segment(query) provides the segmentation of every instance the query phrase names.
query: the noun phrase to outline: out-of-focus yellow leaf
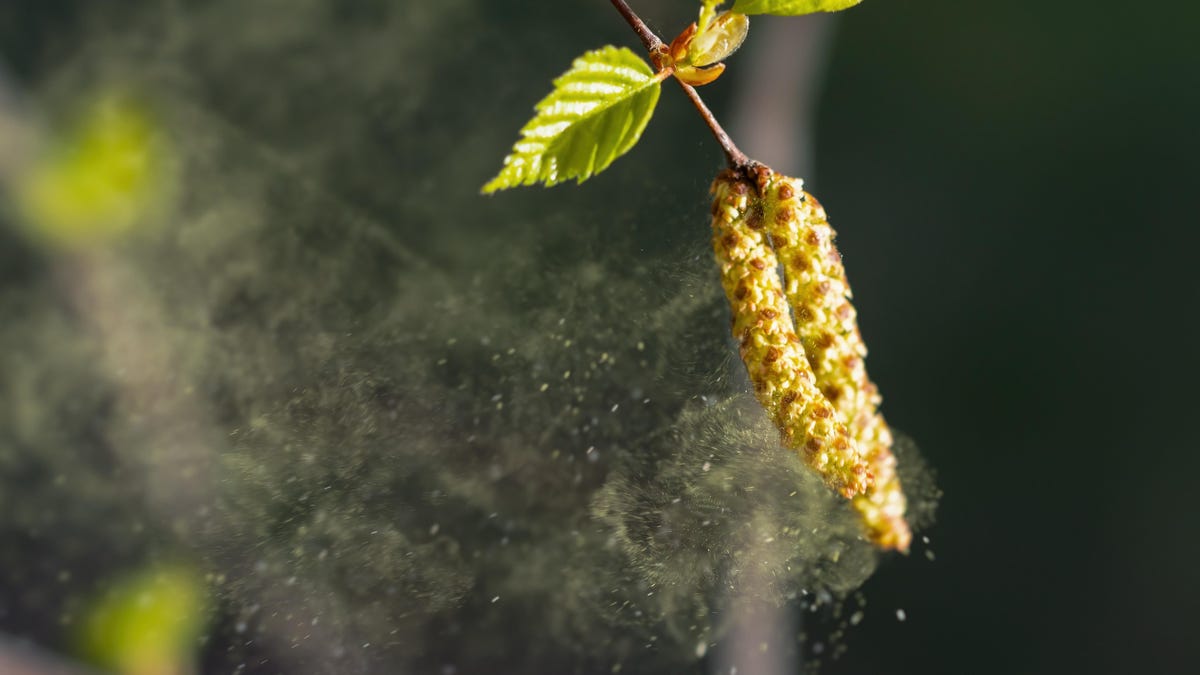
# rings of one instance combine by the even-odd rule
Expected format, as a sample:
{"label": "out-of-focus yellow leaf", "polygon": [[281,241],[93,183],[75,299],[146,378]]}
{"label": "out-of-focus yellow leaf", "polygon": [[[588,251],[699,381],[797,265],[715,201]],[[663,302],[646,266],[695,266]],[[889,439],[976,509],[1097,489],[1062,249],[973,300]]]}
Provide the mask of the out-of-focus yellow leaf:
{"label": "out-of-focus yellow leaf", "polygon": [[125,99],[114,96],[103,99],[89,107],[79,120],[76,128],[48,144],[49,150],[30,165],[16,183],[16,199],[28,228],[38,237],[60,245],[88,244],[128,231],[144,220],[165,197],[170,185],[166,148],[154,123],[146,111]]}
{"label": "out-of-focus yellow leaf", "polygon": [[191,671],[200,634],[207,622],[206,593],[203,579],[192,569],[185,567],[161,567],[148,570],[117,581],[97,600],[85,617],[80,637],[81,652],[94,664],[123,675],[181,675]]}

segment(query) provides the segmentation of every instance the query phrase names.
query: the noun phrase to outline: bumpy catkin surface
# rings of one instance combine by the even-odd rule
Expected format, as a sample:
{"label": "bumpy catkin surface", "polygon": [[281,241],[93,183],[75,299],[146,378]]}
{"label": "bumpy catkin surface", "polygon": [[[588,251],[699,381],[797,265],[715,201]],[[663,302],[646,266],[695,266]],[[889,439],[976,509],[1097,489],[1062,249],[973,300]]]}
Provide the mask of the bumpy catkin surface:
{"label": "bumpy catkin surface", "polygon": [[897,474],[890,430],[878,409],[881,397],[865,371],[866,348],[859,331],[843,264],[834,243],[835,234],[817,200],[803,190],[801,181],[761,169],[753,181],[727,170],[713,184],[713,246],[733,316],[733,331],[758,399],[781,432],[783,444],[796,451],[834,489],[850,500],[863,521],[868,538],[880,548],[907,550],[912,536],[904,517],[906,504]]}
{"label": "bumpy catkin surface", "polygon": [[771,173],[762,195],[764,220],[774,249],[783,264],[785,281],[784,290],[803,349],[816,377],[817,387],[845,422],[869,464],[874,484],[866,493],[855,497],[852,504],[862,517],[870,539],[880,547],[906,550],[912,535],[904,518],[906,503],[896,472],[896,462],[891,450],[893,438],[886,422],[878,410],[881,399],[877,387],[869,380],[864,363],[867,350],[858,327],[842,259],[834,243],[835,234],[820,203],[802,189],[802,181]]}
{"label": "bumpy catkin surface", "polygon": [[732,329],[757,397],[781,433],[783,444],[798,453],[832,488],[848,498],[864,494],[870,486],[869,467],[850,432],[818,388],[815,375],[805,355],[787,308],[777,258],[764,227],[761,205],[752,182],[726,171],[713,183],[713,246],[733,318]]}

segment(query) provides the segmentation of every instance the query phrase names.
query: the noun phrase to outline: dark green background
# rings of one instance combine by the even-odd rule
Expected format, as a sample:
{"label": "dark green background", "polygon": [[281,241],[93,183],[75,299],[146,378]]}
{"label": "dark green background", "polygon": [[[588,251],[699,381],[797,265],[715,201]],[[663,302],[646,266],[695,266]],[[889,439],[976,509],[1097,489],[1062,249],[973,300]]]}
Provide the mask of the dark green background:
{"label": "dark green background", "polygon": [[862,649],[852,649],[844,672],[881,672],[894,655],[915,673],[927,666],[938,672],[1187,672],[1192,666],[1191,627],[1200,608],[1194,497],[1200,445],[1190,425],[1196,405],[1197,286],[1192,258],[1200,222],[1192,195],[1200,172],[1200,47],[1195,31],[1200,14],[1192,3],[965,3],[960,2],[868,2],[841,23],[818,135],[819,187],[842,223],[842,245],[856,251],[857,285],[873,284],[859,305],[891,416],[920,439],[947,492],[941,505],[936,566],[897,565],[876,579],[875,597],[903,604],[914,618],[901,627],[871,625]]}
{"label": "dark green background", "polygon": [[[930,536],[937,560],[890,558],[864,589],[872,615],[847,638],[848,652],[825,673],[937,673],[1190,672],[1194,667],[1194,631],[1200,611],[1196,492],[1200,454],[1195,432],[1197,356],[1197,182],[1200,178],[1200,7],[1196,3],[868,1],[838,18],[817,116],[814,192],[830,212],[854,287],[873,377],[883,390],[888,420],[917,439],[945,494]],[[289,68],[289,55],[269,52],[199,77],[188,93],[319,176],[332,193],[395,225],[418,253],[465,270],[504,242],[504,229],[534,211],[555,228],[578,228],[597,251],[610,243],[634,258],[706,245],[704,189],[721,162],[716,146],[671,86],[640,147],[585,187],[476,197],[547,83],[582,49],[606,43],[637,45],[606,2],[489,2],[466,3],[461,22],[409,67],[429,75],[421,97],[344,97],[356,65],[337,58],[336,40],[316,41],[330,52],[302,56],[328,70],[306,74]],[[6,0],[0,7],[0,57],[21,87],[37,92],[92,34],[119,32],[124,19],[155,3],[127,3],[99,12],[78,1]],[[13,290],[41,278],[40,257],[7,230],[0,235],[0,283]],[[384,2],[345,3],[316,31],[368,25]],[[669,33],[691,16],[693,2],[673,0],[646,9],[651,24]],[[415,222],[429,211],[410,208],[415,185],[423,200],[454,205],[454,223]],[[727,108],[739,66],[735,57],[724,80],[705,91],[718,116]],[[336,145],[350,135],[360,146],[310,163],[308,150]],[[425,159],[449,154],[462,161],[422,174]],[[346,128],[358,121],[375,129],[371,148]],[[547,230],[546,259],[566,244]],[[219,31],[207,49],[220,53]]]}

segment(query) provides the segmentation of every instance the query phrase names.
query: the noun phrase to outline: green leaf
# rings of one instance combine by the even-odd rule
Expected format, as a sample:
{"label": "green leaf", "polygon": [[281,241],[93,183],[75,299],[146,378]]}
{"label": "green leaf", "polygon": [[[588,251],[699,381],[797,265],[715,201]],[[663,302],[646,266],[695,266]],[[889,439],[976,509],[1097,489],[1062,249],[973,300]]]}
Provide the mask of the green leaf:
{"label": "green leaf", "polygon": [[702,33],[707,30],[711,22],[716,17],[716,8],[724,3],[724,0],[701,0],[702,4],[698,20],[698,32]]}
{"label": "green leaf", "polygon": [[722,61],[740,48],[748,32],[749,18],[745,14],[730,12],[723,12],[712,21],[704,31],[698,31],[688,50],[687,58],[690,64],[699,67],[703,67]]}
{"label": "green leaf", "polygon": [[572,68],[555,80],[553,92],[536,105],[537,114],[521,130],[521,135],[499,174],[481,189],[484,193],[541,182],[548,186],[574,178],[580,183],[606,168],[635,145],[653,113],[660,94],[660,83],[647,63],[629,49],[607,46],[587,53],[573,61]]}
{"label": "green leaf", "polygon": [[783,16],[800,15],[818,12],[830,12],[842,10],[858,4],[863,0],[737,0],[730,11],[749,15],[764,14]]}

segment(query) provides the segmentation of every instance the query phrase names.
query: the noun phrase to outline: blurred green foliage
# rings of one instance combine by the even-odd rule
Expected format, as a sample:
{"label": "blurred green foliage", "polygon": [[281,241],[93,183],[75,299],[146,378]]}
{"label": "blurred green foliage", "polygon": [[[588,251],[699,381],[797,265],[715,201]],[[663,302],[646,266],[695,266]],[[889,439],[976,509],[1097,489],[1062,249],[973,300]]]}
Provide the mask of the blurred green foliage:
{"label": "blurred green foliage", "polygon": [[171,168],[166,149],[148,114],[116,92],[103,95],[85,105],[74,128],[46,143],[51,147],[17,178],[14,192],[24,226],[35,238],[58,246],[86,247],[125,232],[150,219],[156,207],[161,205],[173,187],[170,180]]}
{"label": "blurred green foliage", "polygon": [[111,582],[88,610],[81,629],[80,648],[90,662],[120,675],[185,675],[192,672],[201,634],[207,622],[206,589],[202,578],[188,567],[176,565],[150,568]]}

